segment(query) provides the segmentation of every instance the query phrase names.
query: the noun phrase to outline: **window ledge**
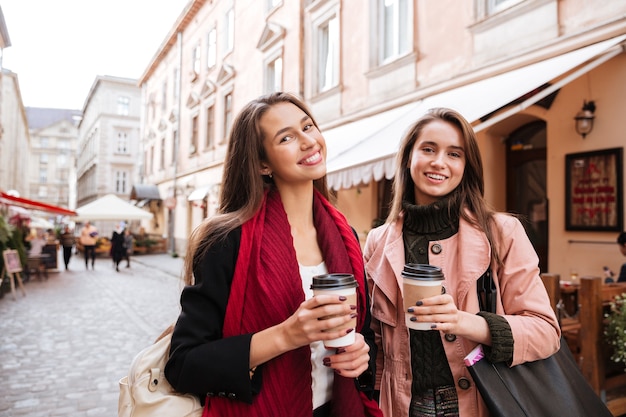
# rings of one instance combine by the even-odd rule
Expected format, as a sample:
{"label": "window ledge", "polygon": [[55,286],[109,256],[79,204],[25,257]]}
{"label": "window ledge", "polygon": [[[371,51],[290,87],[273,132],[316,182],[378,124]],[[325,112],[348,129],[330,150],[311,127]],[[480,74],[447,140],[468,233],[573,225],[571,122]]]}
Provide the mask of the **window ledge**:
{"label": "window ledge", "polygon": [[342,89],[340,84],[337,85],[326,90],[325,91],[316,93],[313,97],[310,98],[311,102],[316,102],[337,94],[341,93]]}
{"label": "window ledge", "polygon": [[510,7],[504,9],[483,17],[475,22],[474,24],[469,26],[469,30],[473,33],[480,33],[498,26],[507,24],[510,20],[523,18],[520,16],[522,16],[544,5],[544,4],[556,2],[558,0],[533,0],[529,1],[525,1],[511,5]]}
{"label": "window ledge", "polygon": [[370,69],[370,70],[364,74],[368,78],[376,78],[389,73],[395,70],[408,64],[413,65],[418,61],[419,55],[418,53],[414,51],[398,58],[395,60],[378,66]]}

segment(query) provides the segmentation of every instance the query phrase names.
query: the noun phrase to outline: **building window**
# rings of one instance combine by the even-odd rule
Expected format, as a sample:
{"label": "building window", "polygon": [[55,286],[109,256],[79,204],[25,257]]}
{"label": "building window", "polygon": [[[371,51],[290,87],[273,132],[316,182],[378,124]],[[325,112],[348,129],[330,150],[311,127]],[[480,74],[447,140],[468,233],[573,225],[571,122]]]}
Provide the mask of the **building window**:
{"label": "building window", "polygon": [[223,123],[224,121],[223,128],[224,136],[223,143],[225,143],[228,137],[232,120],[233,115],[232,102],[232,93],[229,93],[224,96],[224,114]]}
{"label": "building window", "polygon": [[379,57],[380,63],[387,63],[409,52],[411,48],[412,30],[412,9],[410,0],[380,0],[379,7],[379,30],[378,37],[381,43],[379,45],[380,55]]}
{"label": "building window", "polygon": [[174,68],[173,73],[173,84],[172,82],[173,90],[173,96],[175,100],[176,104],[178,99],[179,98],[180,86],[180,72],[178,68]]}
{"label": "building window", "polygon": [[163,169],[165,168],[165,146],[166,146],[165,142],[165,138],[162,138],[161,140],[160,153],[160,168]]}
{"label": "building window", "polygon": [[155,101],[154,94],[151,94],[150,96],[148,105],[149,109],[149,114],[150,120],[154,120],[155,119],[156,105]]}
{"label": "building window", "polygon": [[207,108],[206,113],[206,130],[205,145],[205,149],[210,149],[214,147],[215,139],[215,132],[214,134],[215,126],[215,108],[213,104]]}
{"label": "building window", "polygon": [[120,115],[125,116],[129,115],[130,103],[130,98],[126,96],[120,96],[119,98],[118,96],[117,107],[117,114]]}
{"label": "building window", "polygon": [[172,133],[172,139],[171,160],[171,165],[174,165],[176,161],[177,155],[177,148],[178,136],[178,132],[179,131],[175,130]]}
{"label": "building window", "polygon": [[67,139],[60,139],[57,141],[58,147],[59,149],[64,150],[68,150],[70,147],[70,141]]}
{"label": "building window", "polygon": [[40,155],[40,164],[47,164],[48,162],[48,154],[44,153],[43,153],[41,154]]}
{"label": "building window", "polygon": [[283,1],[281,0],[267,0],[267,10],[268,12],[281,5]]}
{"label": "building window", "polygon": [[317,70],[318,92],[322,92],[338,85],[339,71],[339,23],[336,15],[318,26],[317,35],[317,41],[318,45],[317,50]]}
{"label": "building window", "polygon": [[39,183],[43,184],[47,183],[48,178],[47,173],[47,169],[42,168],[39,172]]}
{"label": "building window", "polygon": [[189,153],[190,155],[195,154],[197,153],[198,147],[198,139],[199,119],[198,115],[194,115],[192,118],[192,130],[191,141],[189,149]]}
{"label": "building window", "polygon": [[192,57],[192,65],[193,71],[196,76],[199,75],[201,66],[201,59],[200,42],[197,42],[197,43],[193,50]]}
{"label": "building window", "polygon": [[486,0],[486,9],[488,15],[494,14],[508,8],[524,0]]}
{"label": "building window", "polygon": [[161,100],[161,110],[164,111],[166,110],[167,104],[167,81],[164,81],[162,85]]}
{"label": "building window", "polygon": [[151,174],[154,174],[154,145],[152,145],[149,150],[148,165],[149,171],[147,171]]}
{"label": "building window", "polygon": [[267,93],[270,93],[282,90],[282,85],[283,65],[282,58],[280,56],[268,63],[266,70],[266,84],[265,89]]}
{"label": "building window", "polygon": [[224,17],[224,41],[223,39],[224,45],[224,54],[228,54],[233,50],[234,42],[234,11],[231,7],[226,13]]}
{"label": "building window", "polygon": [[117,134],[117,145],[116,152],[125,154],[129,152],[129,146],[128,133],[124,131],[118,131]]}
{"label": "building window", "polygon": [[50,146],[49,143],[49,138],[47,137],[41,137],[40,142],[40,147],[43,148],[48,148]]}
{"label": "building window", "polygon": [[43,197],[43,198],[47,197],[47,187],[45,186],[39,186],[38,191],[38,197]]}
{"label": "building window", "polygon": [[59,167],[64,167],[67,165],[68,161],[67,155],[62,153],[57,156],[57,163]]}
{"label": "building window", "polygon": [[207,69],[211,69],[215,67],[217,59],[217,32],[215,27],[212,27],[207,36]]}
{"label": "building window", "polygon": [[119,194],[123,194],[127,192],[128,184],[128,176],[127,172],[123,171],[116,171],[115,174],[115,192]]}

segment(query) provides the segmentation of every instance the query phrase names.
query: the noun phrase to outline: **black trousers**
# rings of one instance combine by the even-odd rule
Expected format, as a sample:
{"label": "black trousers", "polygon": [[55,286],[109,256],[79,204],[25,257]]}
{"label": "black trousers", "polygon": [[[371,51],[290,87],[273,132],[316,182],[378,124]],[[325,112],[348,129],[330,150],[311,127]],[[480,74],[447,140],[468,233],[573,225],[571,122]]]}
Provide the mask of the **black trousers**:
{"label": "black trousers", "polygon": [[85,265],[88,266],[88,262],[90,258],[91,260],[92,267],[94,266],[95,262],[96,253],[95,252],[95,245],[85,245],[84,247]]}
{"label": "black trousers", "polygon": [[73,247],[72,246],[66,247],[68,246],[64,246],[63,249],[63,257],[65,266],[67,269],[71,256]]}

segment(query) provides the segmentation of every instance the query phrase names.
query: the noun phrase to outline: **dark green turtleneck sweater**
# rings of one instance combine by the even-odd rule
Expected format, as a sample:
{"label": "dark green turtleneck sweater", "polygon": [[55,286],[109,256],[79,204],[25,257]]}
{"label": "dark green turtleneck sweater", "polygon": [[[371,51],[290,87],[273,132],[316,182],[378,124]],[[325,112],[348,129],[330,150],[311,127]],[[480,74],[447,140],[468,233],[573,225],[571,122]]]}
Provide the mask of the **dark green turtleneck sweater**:
{"label": "dark green turtleneck sweater", "polygon": [[[417,206],[404,201],[403,206],[404,213],[403,236],[406,263],[429,264],[428,254],[429,242],[446,239],[457,233],[459,225],[459,219],[460,207],[450,199],[444,199],[429,205],[423,206]],[[413,377],[412,390],[413,396],[428,389],[445,386],[454,386],[455,384],[445,353],[439,331],[422,331],[410,330],[411,360]],[[513,353],[513,339],[510,327],[505,318],[491,313],[482,312],[478,313],[486,319],[492,333],[492,344],[491,349],[486,349],[486,355],[491,362],[511,361]]]}

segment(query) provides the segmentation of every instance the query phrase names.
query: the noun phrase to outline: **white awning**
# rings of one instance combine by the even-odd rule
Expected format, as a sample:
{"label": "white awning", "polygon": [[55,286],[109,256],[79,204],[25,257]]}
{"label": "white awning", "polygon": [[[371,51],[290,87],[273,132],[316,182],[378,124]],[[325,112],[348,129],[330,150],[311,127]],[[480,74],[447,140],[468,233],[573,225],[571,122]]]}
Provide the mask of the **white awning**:
{"label": "white awning", "polygon": [[200,187],[191,192],[187,199],[189,201],[194,201],[203,200],[207,195],[210,190],[211,186],[207,186],[203,187]]}
{"label": "white awning", "polygon": [[[570,71],[588,61],[593,60],[564,79],[506,112],[506,118],[520,111],[616,55],[623,52],[621,48],[610,49],[626,39],[624,35],[579,49],[568,53],[441,93],[379,114],[334,128],[323,132],[328,148],[328,158],[327,167],[329,187],[337,190],[384,178],[391,179],[395,173],[395,158],[401,139],[410,126],[429,109],[436,107],[447,107],[458,111],[471,123]],[[488,121],[475,127],[476,132],[481,130],[494,122]]]}
{"label": "white awning", "polygon": [[153,218],[153,214],[136,207],[113,194],[109,194],[76,209],[77,214],[74,218],[75,221],[116,220],[148,220]]}

